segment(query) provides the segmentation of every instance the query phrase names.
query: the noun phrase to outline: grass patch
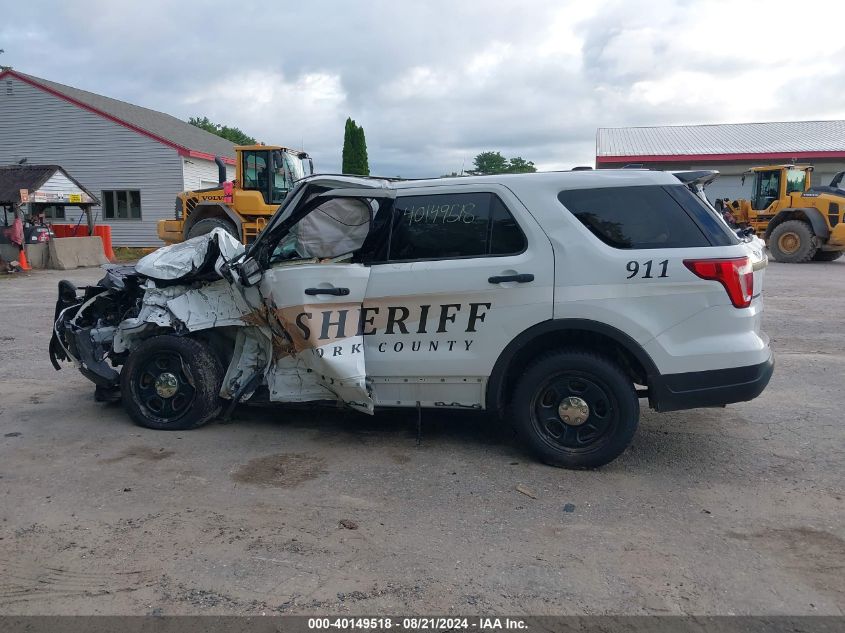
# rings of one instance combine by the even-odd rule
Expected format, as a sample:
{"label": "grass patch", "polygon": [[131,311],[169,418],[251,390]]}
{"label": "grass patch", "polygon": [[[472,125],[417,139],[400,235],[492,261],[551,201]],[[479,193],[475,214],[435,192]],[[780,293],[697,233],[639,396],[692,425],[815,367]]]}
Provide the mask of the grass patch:
{"label": "grass patch", "polygon": [[117,263],[131,263],[135,262],[142,257],[158,249],[155,247],[114,247],[115,261]]}

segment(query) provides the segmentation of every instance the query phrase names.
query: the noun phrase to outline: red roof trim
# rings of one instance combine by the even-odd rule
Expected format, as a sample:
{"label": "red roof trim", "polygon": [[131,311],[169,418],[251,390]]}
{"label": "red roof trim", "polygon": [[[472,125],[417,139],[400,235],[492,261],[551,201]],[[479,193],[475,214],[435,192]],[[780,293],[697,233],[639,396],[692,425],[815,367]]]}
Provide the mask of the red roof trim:
{"label": "red roof trim", "polygon": [[[215,159],[215,156],[210,154],[193,150],[180,150],[180,155],[185,156],[212,161]],[[225,156],[221,158],[225,164],[231,165],[235,165],[236,161],[233,159]]]}
{"label": "red roof trim", "polygon": [[[161,143],[176,150],[180,155],[213,160],[215,156],[187,148],[165,138],[154,134],[142,128],[71,97],[61,92],[39,83],[12,70],[0,71],[0,79],[10,76],[71,103],[79,107]],[[225,163],[235,165],[235,160],[228,157],[222,157]]]}
{"label": "red roof trim", "polygon": [[695,162],[740,160],[777,160],[827,158],[845,158],[845,151],[804,151],[798,152],[747,153],[705,154],[650,155],[608,156],[596,156],[597,164],[604,163],[644,163],[690,161]]}

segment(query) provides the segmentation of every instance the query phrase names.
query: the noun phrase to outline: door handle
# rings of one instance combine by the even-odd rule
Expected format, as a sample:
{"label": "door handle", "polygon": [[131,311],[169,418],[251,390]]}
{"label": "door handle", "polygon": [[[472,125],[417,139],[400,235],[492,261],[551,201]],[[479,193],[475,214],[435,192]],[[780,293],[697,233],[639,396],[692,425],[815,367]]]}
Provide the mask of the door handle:
{"label": "door handle", "polygon": [[497,284],[507,282],[527,283],[534,280],[534,274],[515,274],[513,275],[492,276],[488,278],[488,282],[492,284]]}
{"label": "door handle", "polygon": [[308,288],[303,291],[307,295],[325,295],[344,296],[349,295],[350,291],[349,288]]}

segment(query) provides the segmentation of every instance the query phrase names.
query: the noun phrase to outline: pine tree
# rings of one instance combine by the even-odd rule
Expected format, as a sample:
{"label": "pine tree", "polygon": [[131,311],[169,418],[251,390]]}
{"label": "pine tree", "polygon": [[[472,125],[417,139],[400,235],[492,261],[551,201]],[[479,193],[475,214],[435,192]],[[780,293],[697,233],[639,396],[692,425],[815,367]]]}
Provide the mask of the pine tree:
{"label": "pine tree", "polygon": [[342,152],[342,173],[347,174],[355,174],[354,140],[356,126],[354,122],[351,118],[347,118],[345,126],[344,141]]}
{"label": "pine tree", "polygon": [[344,136],[344,143],[342,153],[342,171],[344,174],[359,175],[369,175],[369,170],[366,143],[364,131],[362,127],[357,125],[351,118],[347,118]]}
{"label": "pine tree", "polygon": [[370,171],[368,161],[368,156],[365,135],[365,133],[362,126],[357,126],[357,139],[356,148],[358,156],[358,175],[369,175]]}

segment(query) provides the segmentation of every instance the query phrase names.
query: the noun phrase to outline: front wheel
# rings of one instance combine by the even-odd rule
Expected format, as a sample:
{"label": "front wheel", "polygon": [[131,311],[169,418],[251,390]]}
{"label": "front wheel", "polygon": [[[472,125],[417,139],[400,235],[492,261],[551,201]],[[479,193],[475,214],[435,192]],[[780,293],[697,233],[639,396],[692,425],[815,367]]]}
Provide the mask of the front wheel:
{"label": "front wheel", "polygon": [[631,380],[616,363],[605,357],[582,350],[561,350],[547,354],[528,367],[517,384],[511,403],[511,415],[519,435],[532,452],[542,461],[553,466],[572,468],[594,468],[610,462],[620,455],[631,442],[639,422],[639,402]]}
{"label": "front wheel", "polygon": [[770,252],[776,261],[784,263],[803,263],[811,260],[817,252],[818,246],[817,240],[810,225],[802,220],[788,220],[778,225],[773,229],[767,242]]}
{"label": "front wheel", "polygon": [[140,344],[130,355],[121,372],[121,389],[123,406],[136,423],[145,427],[160,430],[184,430],[196,428],[209,421],[220,413],[221,405],[219,393],[223,378],[223,365],[206,345],[194,339],[172,335],[161,335],[149,339]]}

